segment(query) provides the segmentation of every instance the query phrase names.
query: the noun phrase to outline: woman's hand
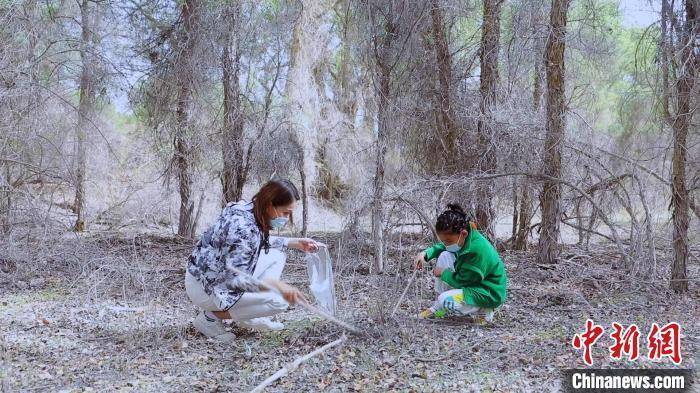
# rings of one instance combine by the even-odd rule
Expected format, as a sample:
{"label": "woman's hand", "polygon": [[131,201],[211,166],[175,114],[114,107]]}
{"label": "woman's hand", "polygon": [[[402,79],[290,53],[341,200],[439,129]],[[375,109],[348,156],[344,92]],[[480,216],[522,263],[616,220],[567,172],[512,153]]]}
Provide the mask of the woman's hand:
{"label": "woman's hand", "polygon": [[293,286],[281,281],[277,281],[276,287],[282,296],[287,302],[291,304],[295,304],[299,302],[304,302],[308,303],[304,295],[300,290]]}
{"label": "woman's hand", "polygon": [[434,276],[439,278],[444,270],[445,270],[445,268],[437,267],[436,266],[433,270],[433,272]]}
{"label": "woman's hand", "polygon": [[314,252],[318,251],[319,247],[319,243],[314,240],[310,238],[297,238],[293,239],[290,239],[288,246],[291,248],[297,249],[306,252]]}
{"label": "woman's hand", "polygon": [[416,255],[413,260],[415,269],[421,269],[423,268],[423,264],[425,261],[425,252],[422,251]]}

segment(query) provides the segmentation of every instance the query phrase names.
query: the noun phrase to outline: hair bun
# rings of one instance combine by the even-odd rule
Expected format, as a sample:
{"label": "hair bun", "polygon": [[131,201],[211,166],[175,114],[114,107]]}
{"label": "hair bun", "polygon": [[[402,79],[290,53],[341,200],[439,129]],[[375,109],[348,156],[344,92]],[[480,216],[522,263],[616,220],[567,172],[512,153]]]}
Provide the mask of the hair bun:
{"label": "hair bun", "polygon": [[462,214],[466,214],[465,213],[463,209],[459,204],[455,203],[448,203],[447,206],[448,210],[457,212]]}

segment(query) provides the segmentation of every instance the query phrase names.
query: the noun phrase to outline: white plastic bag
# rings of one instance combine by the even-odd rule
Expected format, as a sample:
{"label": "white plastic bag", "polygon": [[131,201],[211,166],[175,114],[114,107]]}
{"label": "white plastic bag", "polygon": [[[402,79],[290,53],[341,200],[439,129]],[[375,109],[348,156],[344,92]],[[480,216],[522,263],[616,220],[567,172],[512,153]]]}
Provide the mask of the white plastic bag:
{"label": "white plastic bag", "polygon": [[307,269],[309,280],[309,287],[311,292],[316,300],[317,306],[332,315],[336,314],[336,300],[331,259],[326,245],[320,244],[317,253],[309,253],[306,255]]}

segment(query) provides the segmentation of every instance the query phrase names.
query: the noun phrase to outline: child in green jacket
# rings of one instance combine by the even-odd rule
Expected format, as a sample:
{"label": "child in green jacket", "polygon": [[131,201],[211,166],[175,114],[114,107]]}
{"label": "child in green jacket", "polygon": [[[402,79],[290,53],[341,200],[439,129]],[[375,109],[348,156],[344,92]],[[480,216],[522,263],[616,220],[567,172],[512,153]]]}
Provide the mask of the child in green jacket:
{"label": "child in green jacket", "polygon": [[433,306],[421,312],[418,317],[425,318],[471,315],[482,315],[489,323],[493,317],[493,309],[501,305],[506,300],[506,273],[502,262],[495,248],[469,221],[463,209],[458,204],[447,204],[448,209],[437,218],[436,231],[441,242],[435,244],[416,256],[416,266],[420,267],[423,262],[438,258],[433,273],[436,278],[435,289],[439,296]]}

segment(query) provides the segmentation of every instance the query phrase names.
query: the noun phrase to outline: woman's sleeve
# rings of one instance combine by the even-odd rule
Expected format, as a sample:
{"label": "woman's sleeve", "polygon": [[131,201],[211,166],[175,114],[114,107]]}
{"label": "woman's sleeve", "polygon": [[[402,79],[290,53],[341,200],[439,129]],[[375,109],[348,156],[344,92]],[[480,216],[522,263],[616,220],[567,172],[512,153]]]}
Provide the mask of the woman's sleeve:
{"label": "woman's sleeve", "polygon": [[287,249],[289,241],[289,238],[276,236],[269,236],[269,241],[270,247],[280,249],[281,251],[285,251]]}
{"label": "woman's sleeve", "polygon": [[[222,231],[222,254],[221,256],[224,260],[225,269],[223,282],[227,290],[234,292],[234,294],[242,292],[258,292],[265,289],[259,285],[257,280],[253,279],[250,271],[250,265],[254,260],[256,256],[258,242],[256,237],[254,228],[242,216],[233,216],[225,226]],[[236,270],[243,272],[245,274],[239,274]]]}

